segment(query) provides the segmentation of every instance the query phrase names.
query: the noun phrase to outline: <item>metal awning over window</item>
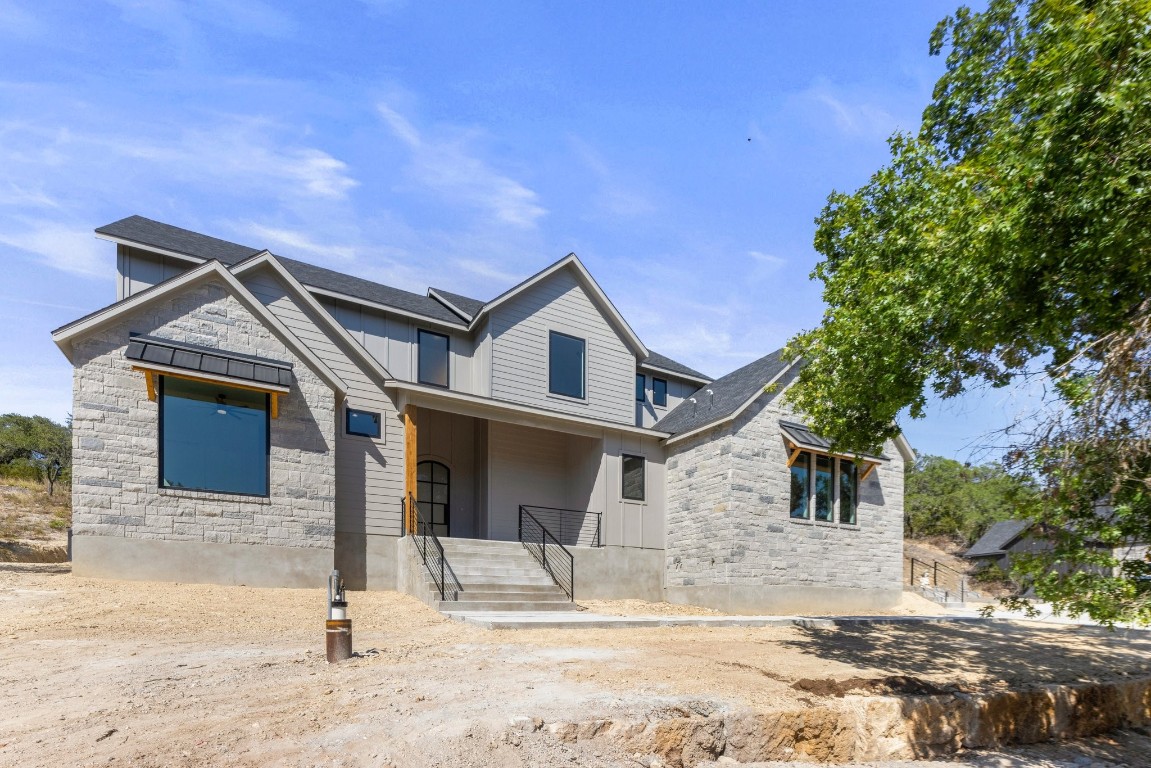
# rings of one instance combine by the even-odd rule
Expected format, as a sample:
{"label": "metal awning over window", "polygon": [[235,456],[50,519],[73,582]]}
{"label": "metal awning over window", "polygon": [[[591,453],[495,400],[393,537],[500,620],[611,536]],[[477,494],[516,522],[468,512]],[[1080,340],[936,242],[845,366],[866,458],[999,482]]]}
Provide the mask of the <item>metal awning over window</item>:
{"label": "metal awning over window", "polygon": [[278,418],[278,396],[289,393],[293,377],[291,363],[218,350],[197,345],[141,335],[132,335],[124,356],[137,363],[132,369],[145,375],[149,399],[155,401],[157,391],[156,376],[163,375],[200,381],[217,382],[228,386],[268,393],[271,397],[271,417]]}
{"label": "metal awning over window", "polygon": [[833,453],[830,449],[832,444],[828,440],[814,433],[804,425],[787,422],[780,422],[781,433],[790,452],[787,464],[790,468],[802,452],[806,451],[818,454],[861,460],[865,465],[860,475],[861,480],[865,479],[881,463],[889,461],[885,456],[872,456],[848,453]]}

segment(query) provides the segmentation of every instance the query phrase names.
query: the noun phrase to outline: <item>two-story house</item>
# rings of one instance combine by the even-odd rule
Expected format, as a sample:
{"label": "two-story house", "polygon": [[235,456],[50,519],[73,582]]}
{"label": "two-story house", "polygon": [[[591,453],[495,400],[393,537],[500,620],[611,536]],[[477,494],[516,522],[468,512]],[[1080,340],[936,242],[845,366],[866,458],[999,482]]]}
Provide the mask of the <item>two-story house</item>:
{"label": "two-story house", "polygon": [[735,611],[857,610],[891,605],[900,595],[903,464],[913,456],[903,439],[888,444],[882,456],[838,456],[779,401],[795,370],[775,353],[715,380],[647,348],[575,255],[569,255],[487,302],[432,288],[423,296],[135,216],[95,230],[117,246],[117,302],[56,330],[52,337],[74,366],[74,572],[85,575],[276,586],[320,585],[334,566],[354,588],[391,589],[402,585],[414,551],[405,544],[413,533],[442,540],[521,541],[525,519],[568,553],[577,597],[631,597],[708,605]]}

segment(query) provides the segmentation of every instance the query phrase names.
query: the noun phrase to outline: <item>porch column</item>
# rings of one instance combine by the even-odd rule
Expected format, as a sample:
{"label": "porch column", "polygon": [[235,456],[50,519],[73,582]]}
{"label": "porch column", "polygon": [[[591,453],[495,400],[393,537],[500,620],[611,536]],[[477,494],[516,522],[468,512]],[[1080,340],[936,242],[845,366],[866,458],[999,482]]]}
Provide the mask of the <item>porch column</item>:
{"label": "porch column", "polygon": [[417,429],[417,407],[408,403],[404,411],[404,487],[406,516],[405,525],[406,533],[415,535],[416,531],[416,511],[413,507],[417,492],[417,466],[418,452]]}

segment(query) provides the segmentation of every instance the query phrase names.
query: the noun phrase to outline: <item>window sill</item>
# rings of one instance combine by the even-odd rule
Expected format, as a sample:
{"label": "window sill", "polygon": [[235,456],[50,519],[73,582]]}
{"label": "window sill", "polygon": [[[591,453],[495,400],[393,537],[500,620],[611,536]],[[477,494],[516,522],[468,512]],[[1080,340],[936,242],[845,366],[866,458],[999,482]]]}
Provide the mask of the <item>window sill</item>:
{"label": "window sill", "polygon": [[175,497],[194,498],[205,500],[255,504],[268,506],[272,504],[271,496],[265,495],[258,495],[212,491],[167,487],[158,487],[158,495]]}
{"label": "window sill", "polygon": [[557,400],[563,402],[585,405],[589,405],[589,401],[587,397],[582,398],[551,392],[549,391],[546,396],[550,399]]}
{"label": "window sill", "polygon": [[793,524],[814,527],[826,528],[850,531],[858,531],[862,528],[858,523],[854,524],[849,524],[839,523],[832,521],[819,521],[801,518],[789,518],[789,522]]}

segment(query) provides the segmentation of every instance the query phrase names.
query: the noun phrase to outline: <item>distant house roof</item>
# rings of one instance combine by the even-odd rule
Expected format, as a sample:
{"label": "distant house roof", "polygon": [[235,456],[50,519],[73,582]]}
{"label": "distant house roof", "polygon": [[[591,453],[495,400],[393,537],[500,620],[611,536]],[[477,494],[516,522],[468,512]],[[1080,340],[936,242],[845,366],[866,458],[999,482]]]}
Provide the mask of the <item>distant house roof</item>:
{"label": "distant house roof", "polygon": [[653,426],[656,429],[676,435],[694,431],[703,427],[722,422],[732,417],[763,391],[766,386],[786,371],[792,364],[782,359],[782,350],[777,350],[712,382],[696,392],[692,398],[684,401]]}
{"label": "distant house roof", "polygon": [[995,523],[963,556],[969,558],[1003,554],[1014,541],[1031,526],[1031,521],[1023,520],[1008,520]]}

